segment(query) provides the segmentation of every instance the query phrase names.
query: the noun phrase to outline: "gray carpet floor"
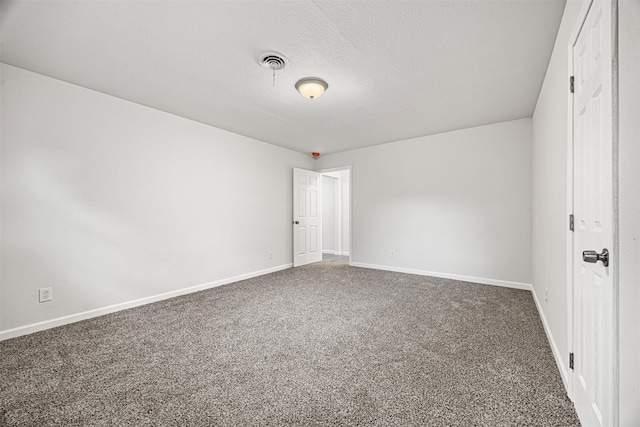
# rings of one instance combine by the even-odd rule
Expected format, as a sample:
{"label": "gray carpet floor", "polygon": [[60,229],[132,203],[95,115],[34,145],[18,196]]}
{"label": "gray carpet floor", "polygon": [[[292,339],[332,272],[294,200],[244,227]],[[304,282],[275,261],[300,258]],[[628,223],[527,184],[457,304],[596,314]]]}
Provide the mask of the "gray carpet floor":
{"label": "gray carpet floor", "polygon": [[579,426],[572,403],[568,401],[530,292],[442,279],[320,263],[287,270],[9,340],[0,343],[0,426],[329,426]]}

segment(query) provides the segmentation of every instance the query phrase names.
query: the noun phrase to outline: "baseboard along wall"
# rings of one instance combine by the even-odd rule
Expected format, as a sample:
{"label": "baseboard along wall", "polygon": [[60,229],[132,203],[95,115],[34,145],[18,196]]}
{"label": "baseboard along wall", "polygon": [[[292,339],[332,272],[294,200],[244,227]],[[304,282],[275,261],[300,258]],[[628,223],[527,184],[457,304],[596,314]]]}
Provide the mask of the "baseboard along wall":
{"label": "baseboard along wall", "polygon": [[571,390],[569,386],[569,372],[564,362],[564,358],[559,351],[546,318],[537,294],[534,287],[532,290],[533,298],[541,320],[554,357],[561,376],[561,377],[569,398],[573,400],[571,394]]}
{"label": "baseboard along wall", "polygon": [[341,256],[348,256],[351,254],[348,252],[344,252],[332,250],[322,250],[323,255],[324,254],[327,254]]}
{"label": "baseboard along wall", "polygon": [[451,279],[482,284],[527,290],[532,291],[533,289],[532,285],[528,283],[500,280],[453,274],[414,269],[400,267],[372,264],[356,262],[351,262],[350,265],[356,267],[382,270],[389,271],[412,274],[428,276]]}
{"label": "baseboard along wall", "polygon": [[90,310],[45,321],[19,327],[3,331],[0,331],[0,341],[21,336],[88,319],[123,310],[136,307],[179,296],[212,288],[283,270],[292,267],[292,263],[287,264],[219,280],[142,298],[130,301]]}

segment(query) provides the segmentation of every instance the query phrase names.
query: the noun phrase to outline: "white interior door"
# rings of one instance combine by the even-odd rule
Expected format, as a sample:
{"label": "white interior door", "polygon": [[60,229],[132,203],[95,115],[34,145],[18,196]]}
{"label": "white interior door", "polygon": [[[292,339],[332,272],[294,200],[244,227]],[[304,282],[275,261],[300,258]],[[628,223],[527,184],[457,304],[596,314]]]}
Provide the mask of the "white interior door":
{"label": "white interior door", "polygon": [[293,175],[293,263],[294,267],[320,261],[322,260],[322,225],[321,214],[322,210],[321,201],[321,182],[319,173],[302,169],[294,168]]}
{"label": "white interior door", "polygon": [[[614,374],[615,356],[612,266],[604,261],[604,250],[608,250],[610,259],[616,255],[611,253],[613,248],[612,121],[612,67],[611,2],[595,0],[591,6],[573,49],[573,59],[575,86],[573,105],[573,143],[574,183],[573,198],[575,223],[573,237],[573,351],[574,355],[573,396],[577,411],[583,426],[612,426],[614,422]],[[584,251],[593,251],[585,257]]]}

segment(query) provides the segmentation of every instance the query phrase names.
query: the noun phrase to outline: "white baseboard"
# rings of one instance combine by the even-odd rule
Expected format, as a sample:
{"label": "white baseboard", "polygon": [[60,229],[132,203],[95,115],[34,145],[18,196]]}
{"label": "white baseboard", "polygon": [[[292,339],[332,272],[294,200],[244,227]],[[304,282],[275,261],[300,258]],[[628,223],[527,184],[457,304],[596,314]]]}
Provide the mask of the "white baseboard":
{"label": "white baseboard", "polygon": [[340,256],[348,256],[351,254],[348,252],[343,252],[332,250],[322,250],[323,255],[324,254],[328,254]]}
{"label": "white baseboard", "polygon": [[57,318],[27,325],[3,331],[0,331],[0,341],[68,324],[135,307],[187,294],[220,286],[286,269],[292,267],[291,263],[223,279],[190,287],[155,295],[82,312]]}
{"label": "white baseboard", "polygon": [[527,290],[531,292],[533,288],[531,284],[527,283],[518,282],[476,277],[445,273],[434,272],[422,270],[398,267],[355,262],[351,262],[350,266],[373,269],[374,269],[420,275],[458,280],[482,284]]}
{"label": "white baseboard", "polygon": [[[569,373],[565,364],[563,355],[561,355],[552,334],[536,292],[534,287],[532,291],[533,296],[539,316],[543,324],[544,329],[552,351],[554,357],[567,393],[569,394]],[[568,397],[572,400],[572,395]]]}

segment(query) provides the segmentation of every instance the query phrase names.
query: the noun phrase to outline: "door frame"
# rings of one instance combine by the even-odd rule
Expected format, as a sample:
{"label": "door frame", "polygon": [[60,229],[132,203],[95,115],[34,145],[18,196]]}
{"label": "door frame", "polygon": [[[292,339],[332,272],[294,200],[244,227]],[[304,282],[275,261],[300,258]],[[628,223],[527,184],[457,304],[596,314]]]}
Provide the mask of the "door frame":
{"label": "door frame", "polygon": [[[617,28],[617,0],[606,0],[612,8],[612,67],[612,111],[613,115],[612,126],[612,152],[611,161],[613,165],[612,176],[613,216],[612,232],[614,245],[612,251],[612,305],[611,310],[613,326],[612,337],[613,341],[611,362],[614,378],[614,384],[611,397],[614,426],[619,424],[619,392],[618,388],[619,368],[619,271],[618,256],[619,252],[618,241],[618,217],[617,200],[618,172],[617,165],[614,161],[618,149],[617,128],[618,124],[617,115],[617,71],[613,64],[616,64],[618,39]],[[567,243],[566,252],[567,278],[567,329],[568,351],[573,354],[575,345],[574,328],[574,306],[573,301],[574,273],[573,262],[575,249],[573,232],[567,225],[566,232]],[[568,225],[570,215],[574,213],[574,165],[573,161],[574,121],[574,95],[567,90],[568,103],[567,150],[567,194],[566,217]],[[594,0],[586,0],[583,4],[569,39],[567,49],[568,65],[567,84],[570,77],[574,75],[573,50]],[[569,398],[573,401],[575,375],[573,370],[569,368],[567,364],[568,381],[566,385]],[[564,360],[568,362],[568,355],[564,355]]]}
{"label": "door frame", "polygon": [[348,237],[349,243],[349,265],[351,265],[354,250],[353,239],[353,228],[352,224],[353,212],[354,205],[353,204],[353,172],[351,164],[346,166],[336,167],[318,170],[317,172],[321,174],[333,172],[348,171],[349,173],[349,193],[348,197],[349,209],[349,215],[348,219],[349,229]]}

